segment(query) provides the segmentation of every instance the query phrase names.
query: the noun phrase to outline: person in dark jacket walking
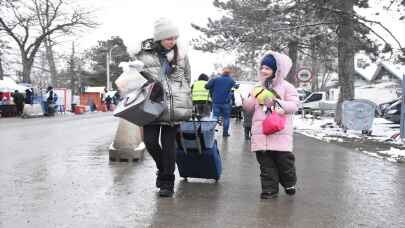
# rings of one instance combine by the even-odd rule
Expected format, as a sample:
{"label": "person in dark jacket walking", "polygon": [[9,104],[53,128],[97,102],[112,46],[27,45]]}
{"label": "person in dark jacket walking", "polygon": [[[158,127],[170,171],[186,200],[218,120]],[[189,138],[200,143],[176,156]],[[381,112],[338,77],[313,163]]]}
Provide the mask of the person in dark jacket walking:
{"label": "person in dark jacket walking", "polygon": [[26,96],[25,94],[25,103],[28,104],[33,104],[33,93],[32,89],[26,89],[25,92]]}
{"label": "person in dark jacket walking", "polygon": [[54,91],[52,86],[50,86],[47,88],[46,99],[46,109],[45,107],[46,112],[45,115],[48,116],[54,116],[55,112],[55,105],[54,105],[56,101],[57,97]]}
{"label": "person in dark jacket walking", "polygon": [[231,89],[235,86],[235,82],[231,76],[231,69],[226,67],[223,71],[222,75],[216,78],[212,79],[206,84],[206,88],[210,90],[212,95],[213,107],[213,113],[214,117],[218,119],[221,117],[223,118],[223,136],[226,137],[230,136],[229,132],[230,120],[230,116],[232,107],[231,102]]}
{"label": "person in dark jacket walking", "polygon": [[17,110],[17,114],[18,116],[22,115],[24,106],[24,99],[25,99],[23,94],[19,93],[18,89],[17,91],[16,89],[13,95],[13,98],[14,102],[16,105]]}
{"label": "person in dark jacket walking", "polygon": [[111,95],[108,95],[105,99],[105,100],[107,111],[111,111],[111,104],[113,99],[109,96]]}

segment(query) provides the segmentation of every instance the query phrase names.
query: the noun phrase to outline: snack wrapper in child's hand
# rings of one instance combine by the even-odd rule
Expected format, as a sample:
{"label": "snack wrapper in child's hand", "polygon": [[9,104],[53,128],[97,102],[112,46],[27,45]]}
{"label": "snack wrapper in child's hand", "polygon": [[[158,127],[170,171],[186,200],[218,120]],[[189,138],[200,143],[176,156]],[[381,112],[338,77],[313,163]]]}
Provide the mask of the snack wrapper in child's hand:
{"label": "snack wrapper in child's hand", "polygon": [[254,95],[256,98],[259,104],[266,104],[266,100],[268,103],[269,99],[270,101],[274,98],[274,94],[270,91],[262,87],[256,87],[254,91]]}

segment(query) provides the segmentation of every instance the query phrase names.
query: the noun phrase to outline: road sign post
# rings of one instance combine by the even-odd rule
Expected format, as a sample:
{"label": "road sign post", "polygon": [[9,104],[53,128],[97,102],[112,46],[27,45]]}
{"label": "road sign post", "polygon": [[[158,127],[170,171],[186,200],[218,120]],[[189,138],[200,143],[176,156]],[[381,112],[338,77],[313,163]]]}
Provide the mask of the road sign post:
{"label": "road sign post", "polygon": [[312,81],[314,75],[313,75],[312,71],[308,68],[303,67],[303,68],[298,69],[295,76],[298,81],[302,83],[308,83]]}

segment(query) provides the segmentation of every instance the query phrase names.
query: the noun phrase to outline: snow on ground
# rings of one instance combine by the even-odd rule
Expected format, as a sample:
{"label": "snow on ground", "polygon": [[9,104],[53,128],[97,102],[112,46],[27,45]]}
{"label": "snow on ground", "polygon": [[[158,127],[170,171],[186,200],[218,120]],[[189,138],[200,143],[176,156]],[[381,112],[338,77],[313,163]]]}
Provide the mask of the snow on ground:
{"label": "snow on ground", "polygon": [[[399,133],[399,124],[394,124],[382,118],[375,118],[373,124],[372,133],[370,136],[364,135],[359,131],[348,130],[346,133],[334,123],[333,117],[321,117],[319,120],[310,115],[306,115],[305,118],[301,115],[296,115],[294,118],[294,124],[295,132],[330,143],[331,141],[343,143],[349,140],[353,143],[357,143],[361,141],[361,143],[368,142],[372,143],[371,146],[373,145],[384,144],[385,148],[390,148],[387,150],[381,150],[379,151],[377,146],[375,147],[376,151],[364,150],[359,150],[365,153],[374,156],[397,162],[405,162],[405,149],[402,149],[404,145],[397,136]],[[396,147],[400,147],[401,149],[395,148]]]}
{"label": "snow on ground", "polygon": [[365,153],[375,157],[386,159],[393,162],[405,162],[405,150],[398,149],[393,147],[392,146],[389,150],[373,152],[366,151],[362,151]]}

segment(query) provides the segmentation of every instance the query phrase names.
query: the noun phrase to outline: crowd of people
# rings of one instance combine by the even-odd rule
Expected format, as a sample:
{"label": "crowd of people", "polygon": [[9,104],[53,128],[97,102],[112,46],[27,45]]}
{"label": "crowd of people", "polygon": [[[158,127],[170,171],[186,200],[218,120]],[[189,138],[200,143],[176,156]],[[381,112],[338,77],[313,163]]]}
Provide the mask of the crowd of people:
{"label": "crowd of people", "polygon": [[20,117],[23,113],[25,103],[26,104],[33,104],[34,94],[32,89],[26,89],[23,93],[18,90],[16,90],[9,95],[11,96],[6,96],[5,93],[0,93],[0,105],[15,105],[16,109],[16,115]]}

